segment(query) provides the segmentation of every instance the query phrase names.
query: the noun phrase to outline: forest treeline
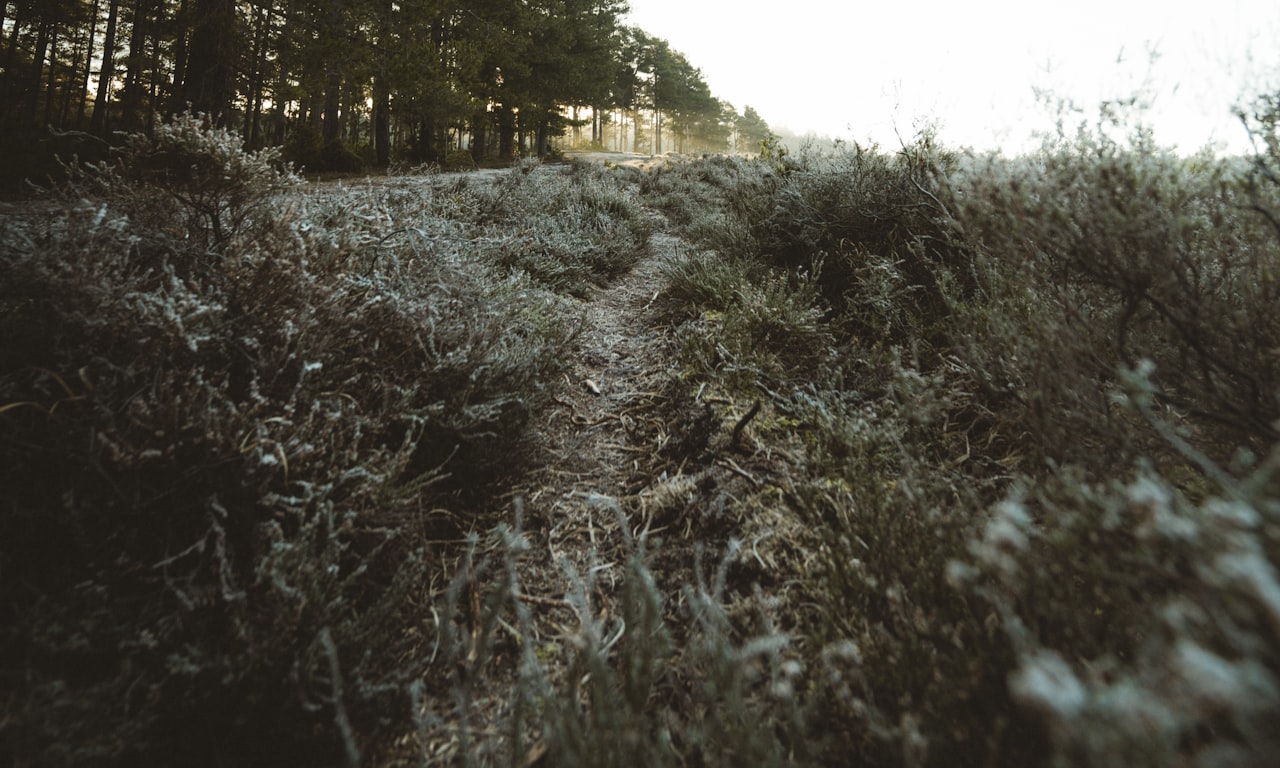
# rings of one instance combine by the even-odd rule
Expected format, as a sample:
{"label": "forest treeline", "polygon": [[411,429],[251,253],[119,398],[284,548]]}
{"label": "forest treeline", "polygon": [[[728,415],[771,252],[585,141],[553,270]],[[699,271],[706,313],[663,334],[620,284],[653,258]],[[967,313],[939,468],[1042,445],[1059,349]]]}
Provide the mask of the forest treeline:
{"label": "forest treeline", "polygon": [[5,140],[92,156],[93,137],[109,141],[116,133],[146,130],[157,120],[189,110],[242,134],[248,148],[284,145],[287,158],[313,169],[343,170],[362,165],[386,166],[394,161],[445,164],[464,149],[476,163],[547,153],[552,137],[569,135],[575,144],[648,152],[754,150],[770,133],[767,124],[748,106],[741,112],[712,94],[700,71],[665,41],[624,23],[628,6],[616,0],[83,0],[12,0],[1,3],[0,118]]}

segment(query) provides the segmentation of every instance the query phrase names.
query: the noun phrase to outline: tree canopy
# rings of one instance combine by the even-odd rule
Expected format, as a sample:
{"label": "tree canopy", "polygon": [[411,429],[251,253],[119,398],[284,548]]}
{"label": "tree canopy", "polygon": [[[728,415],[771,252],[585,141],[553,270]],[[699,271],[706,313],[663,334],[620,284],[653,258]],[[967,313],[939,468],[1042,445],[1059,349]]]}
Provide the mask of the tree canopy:
{"label": "tree canopy", "polygon": [[448,164],[465,149],[476,162],[547,153],[553,138],[571,134],[573,141],[642,152],[735,150],[734,137],[762,135],[739,126],[764,124],[753,111],[742,117],[713,95],[701,72],[664,40],[622,23],[629,8],[623,0],[225,0],[10,0],[0,3],[0,128],[8,138],[79,131],[110,140],[116,131],[148,130],[154,121],[189,110],[205,115],[210,122],[242,132],[249,148],[285,144],[289,157],[313,168],[406,161]]}

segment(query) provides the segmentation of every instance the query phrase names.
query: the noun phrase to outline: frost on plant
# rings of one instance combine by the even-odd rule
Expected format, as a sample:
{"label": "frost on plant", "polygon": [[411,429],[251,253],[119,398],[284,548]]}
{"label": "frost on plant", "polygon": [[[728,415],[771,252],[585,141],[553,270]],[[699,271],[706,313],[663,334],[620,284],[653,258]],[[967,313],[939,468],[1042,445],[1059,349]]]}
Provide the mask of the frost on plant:
{"label": "frost on plant", "polygon": [[271,152],[245,153],[237,136],[184,115],[126,143],[117,163],[84,170],[59,191],[65,205],[0,216],[0,478],[7,489],[0,519],[0,598],[10,619],[0,628],[1,674],[19,686],[0,725],[5,754],[33,764],[117,764],[171,761],[186,763],[325,762],[341,749],[355,755],[408,722],[408,684],[424,670],[405,612],[430,563],[404,521],[440,500],[520,469],[529,419],[544,405],[571,335],[558,299],[521,275],[499,275],[472,251],[444,260],[370,232],[369,223],[449,231],[456,225],[440,216],[419,217],[424,192],[389,201],[349,194],[342,215],[285,189],[296,181]]}
{"label": "frost on plant", "polygon": [[[994,605],[1019,657],[1008,684],[1015,701],[1039,714],[1061,759],[1100,765],[1164,765],[1189,757],[1196,765],[1268,765],[1280,744],[1273,726],[1280,714],[1280,688],[1275,674],[1280,661],[1280,624],[1275,621],[1280,582],[1266,554],[1269,543],[1260,510],[1273,502],[1247,490],[1264,486],[1269,462],[1253,478],[1226,489],[1234,498],[1212,498],[1194,505],[1159,477],[1147,473],[1106,493],[1088,496],[1068,488],[1051,502],[1045,499],[1037,513],[1039,534],[1032,545],[1010,553],[1026,575],[1060,562],[1059,578],[1077,586],[1056,587],[1033,579],[1009,581],[1005,562],[988,557],[992,526],[1004,527],[1008,516],[998,510],[975,554],[978,558],[964,583]],[[1123,652],[1118,644],[1099,649],[1064,641],[1058,633],[1049,634],[1051,609],[1044,601],[1072,602],[1065,594],[1076,591],[1095,600],[1109,596],[1090,589],[1091,582],[1127,604],[1122,618],[1133,628],[1132,645]],[[1132,548],[1097,550],[1096,525],[1103,522]],[[1003,587],[984,586],[974,572],[992,575]],[[1127,581],[1110,580],[1109,571],[1129,574]],[[1086,612],[1074,620],[1083,625],[1094,620]]]}
{"label": "frost on plant", "polygon": [[1011,690],[1016,700],[1049,716],[1060,719],[1074,718],[1084,709],[1088,700],[1088,692],[1072,669],[1060,655],[1050,650],[1024,659],[1021,667],[1010,681]]}

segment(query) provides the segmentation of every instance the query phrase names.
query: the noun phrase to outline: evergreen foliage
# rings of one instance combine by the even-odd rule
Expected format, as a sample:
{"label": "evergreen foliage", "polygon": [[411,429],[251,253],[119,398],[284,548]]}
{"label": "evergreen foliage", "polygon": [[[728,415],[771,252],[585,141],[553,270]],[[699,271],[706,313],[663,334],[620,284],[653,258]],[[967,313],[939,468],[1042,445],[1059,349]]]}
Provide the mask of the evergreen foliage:
{"label": "evergreen foliage", "polygon": [[[74,134],[115,142],[118,132],[131,133],[186,111],[204,115],[211,124],[237,132],[249,147],[289,146],[289,159],[313,171],[351,171],[370,164],[385,168],[395,161],[444,166],[452,151],[469,150],[475,163],[507,163],[519,156],[548,156],[554,139],[573,131],[573,142],[586,144],[581,128],[591,122],[590,144],[603,147],[606,127],[612,124],[619,143],[651,142],[661,148],[663,123],[678,148],[724,150],[723,111],[697,69],[664,41],[620,25],[628,6],[617,0],[489,0],[467,3],[420,0],[67,0],[38,2],[6,2],[5,34],[0,36],[0,134],[13,144]],[[54,151],[69,163],[75,148],[49,146],[45,155],[13,165],[3,180],[11,186],[27,178],[42,185],[56,170]],[[633,136],[615,123],[614,110],[630,112]],[[617,74],[628,67],[640,84],[624,82]],[[640,122],[650,120],[653,129],[641,135]]]}

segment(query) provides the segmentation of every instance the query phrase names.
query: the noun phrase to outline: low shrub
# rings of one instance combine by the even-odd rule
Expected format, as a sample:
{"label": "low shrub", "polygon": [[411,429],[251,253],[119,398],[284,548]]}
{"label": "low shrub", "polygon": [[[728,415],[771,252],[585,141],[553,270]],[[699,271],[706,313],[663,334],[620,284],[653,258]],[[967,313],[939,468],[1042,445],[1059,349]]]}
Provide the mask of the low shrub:
{"label": "low shrub", "polygon": [[[1271,764],[1280,746],[1272,724],[1280,713],[1280,584],[1275,565],[1278,557],[1276,479],[1280,453],[1273,453],[1238,479],[1208,463],[1205,468],[1221,483],[1207,499],[1194,501],[1149,466],[1139,467],[1131,477],[1093,485],[1065,470],[1034,486],[1022,486],[996,508],[981,534],[971,541],[969,556],[951,563],[950,576],[956,587],[988,605],[1017,656],[1008,687],[1016,702],[1040,719],[1052,745],[1053,764],[1162,766],[1179,763],[1261,766]],[[1148,365],[1130,376],[1130,393],[1147,419],[1172,436],[1152,410],[1153,384]],[[1176,437],[1170,439],[1195,462],[1208,461]]]}
{"label": "low shrub", "polygon": [[[646,186],[696,245],[666,268],[685,365],[709,387],[766,393],[775,412],[761,453],[783,458],[774,470],[789,506],[823,544],[800,577],[825,619],[792,615],[807,631],[806,669],[823,669],[821,649],[857,648],[842,663],[842,685],[813,685],[804,712],[824,726],[842,760],[881,765],[1265,764],[1277,747],[1265,725],[1276,712],[1275,566],[1277,555],[1274,466],[1276,400],[1274,263],[1280,203],[1273,123],[1263,102],[1255,121],[1262,149],[1252,164],[1202,155],[1183,159],[1152,145],[1146,132],[1106,123],[1057,140],[1025,158],[956,156],[924,137],[893,156],[855,147],[828,157],[802,155],[735,169],[731,180],[712,163],[677,164]],[[795,346],[827,350],[780,366],[763,363],[771,334],[752,334],[748,297],[803,283],[812,287]]]}
{"label": "low shrub", "polygon": [[360,171],[366,167],[366,160],[352,148],[343,142],[336,140],[324,144],[320,149],[313,164],[308,166],[311,171],[321,172],[354,173]]}
{"label": "low shrub", "polygon": [[641,192],[649,203],[661,211],[698,247],[743,260],[752,260],[761,253],[750,224],[771,211],[771,198],[779,182],[778,176],[766,165],[741,158],[720,156],[664,164],[651,171],[641,184]]}
{"label": "low shrub", "polygon": [[647,251],[654,221],[644,212],[620,173],[582,160],[571,165],[567,174],[542,168],[538,161],[523,161],[493,184],[474,189],[474,213],[478,244],[482,258],[502,270],[524,272],[540,284],[557,291],[582,295],[591,284],[601,285],[630,268]]}
{"label": "low shrub", "polygon": [[58,196],[69,201],[87,200],[108,202],[112,211],[130,218],[142,252],[190,254],[192,263],[208,261],[207,255],[219,251],[234,237],[251,237],[250,228],[269,223],[270,217],[264,215],[273,196],[300,183],[300,178],[284,165],[279,150],[272,148],[249,153],[243,150],[240,137],[226,130],[206,128],[203,117],[187,113],[154,126],[150,135],[130,134],[109,160],[69,167],[70,179],[55,189]]}
{"label": "low shrub", "polygon": [[[677,300],[682,296],[701,309],[698,321],[688,323],[676,334],[686,355],[702,372],[720,371],[739,391],[752,392],[758,382],[769,383],[818,369],[832,356],[833,337],[822,321],[822,303],[813,279],[807,274],[771,274],[754,283],[725,265],[712,266],[709,274],[697,262],[719,260],[705,256],[674,263],[667,271],[673,287],[670,298]],[[708,282],[693,287],[699,273],[707,275]]]}
{"label": "low shrub", "polygon": [[[0,505],[1,649],[6,702],[0,752],[17,764],[95,763],[272,764],[350,759],[414,723],[410,690],[427,663],[413,653],[411,600],[434,564],[405,526],[427,503],[482,489],[519,468],[525,453],[525,425],[546,400],[545,383],[558,376],[570,337],[558,299],[518,275],[497,279],[484,263],[459,252],[451,258],[415,259],[414,244],[374,236],[314,200],[278,192],[292,178],[275,167],[273,154],[238,152],[231,137],[186,117],[128,142],[123,170],[107,164],[77,177],[61,196],[0,220],[0,480],[8,489]],[[403,219],[407,210],[386,208],[389,220]]]}
{"label": "low shrub", "polygon": [[1125,147],[1103,135],[1082,134],[1071,144],[1051,148],[1033,160],[1019,163],[996,161],[958,176],[950,200],[959,234],[981,249],[977,265],[988,300],[976,308],[961,307],[963,328],[987,332],[962,355],[994,390],[1020,380],[1019,390],[1042,401],[1015,404],[1051,443],[1063,443],[1066,433],[1091,437],[1081,447],[1104,444],[1115,450],[1107,393],[1117,368],[1147,357],[1156,362],[1162,402],[1198,427],[1208,443],[1220,442],[1219,454],[1239,444],[1263,451],[1278,437],[1273,424],[1280,415],[1273,390],[1280,364],[1270,340],[1280,329],[1280,286],[1272,269],[1276,231],[1248,207],[1254,202],[1267,211],[1280,208],[1278,187],[1255,188],[1252,202],[1242,174],[1230,164],[1206,156],[1184,159],[1139,142]]}
{"label": "low shrub", "polygon": [[919,339],[937,343],[946,327],[949,294],[956,289],[954,274],[962,274],[969,258],[957,241],[947,236],[944,217],[946,210],[936,196],[942,179],[955,168],[956,157],[939,146],[932,135],[925,133],[895,154],[885,154],[876,147],[842,147],[832,155],[807,154],[790,164],[767,216],[751,222],[762,251],[773,263],[792,268],[805,266],[820,257],[824,266],[817,278],[845,333],[869,344],[900,345]]}

